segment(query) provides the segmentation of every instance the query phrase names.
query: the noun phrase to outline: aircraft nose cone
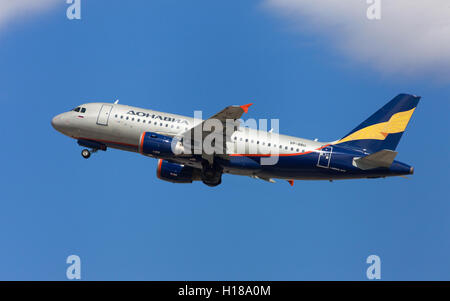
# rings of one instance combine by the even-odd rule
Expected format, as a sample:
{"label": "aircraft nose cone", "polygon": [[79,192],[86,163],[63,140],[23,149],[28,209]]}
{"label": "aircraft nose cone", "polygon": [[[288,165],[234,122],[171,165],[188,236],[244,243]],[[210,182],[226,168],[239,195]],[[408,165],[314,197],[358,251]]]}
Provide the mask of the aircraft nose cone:
{"label": "aircraft nose cone", "polygon": [[51,124],[55,130],[61,130],[63,123],[63,117],[60,115],[55,116],[52,120],[51,123]]}
{"label": "aircraft nose cone", "polygon": [[55,116],[51,121],[51,123],[52,127],[56,129],[57,131],[57,126],[59,121],[59,117],[57,116]]}

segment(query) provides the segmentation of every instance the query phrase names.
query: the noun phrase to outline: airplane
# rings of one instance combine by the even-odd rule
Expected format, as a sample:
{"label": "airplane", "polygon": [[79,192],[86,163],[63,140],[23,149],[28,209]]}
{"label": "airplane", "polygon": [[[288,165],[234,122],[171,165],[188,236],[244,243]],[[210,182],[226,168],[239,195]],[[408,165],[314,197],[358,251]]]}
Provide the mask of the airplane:
{"label": "airplane", "polygon": [[[327,180],[373,178],[381,178],[414,174],[414,167],[395,160],[397,154],[395,150],[416,108],[421,97],[408,94],[400,94],[343,137],[335,141],[321,142],[254,129],[240,125],[242,114],[247,113],[251,104],[240,106],[229,106],[210,118],[205,120],[151,110],[114,103],[87,103],[54,117],[51,122],[55,130],[76,140],[80,146],[85,147],[80,154],[86,159],[99,150],[104,151],[110,148],[138,153],[158,160],[156,175],[159,179],[175,183],[191,183],[198,180],[211,187],[221,184],[223,174],[241,175],[272,182],[276,179],[287,180],[292,186],[295,180]],[[213,151],[202,150],[200,146],[210,134],[215,137],[218,144],[212,143]],[[227,129],[212,135],[214,127],[205,128],[209,120],[221,124]],[[270,159],[275,159],[273,164],[263,163]]]}

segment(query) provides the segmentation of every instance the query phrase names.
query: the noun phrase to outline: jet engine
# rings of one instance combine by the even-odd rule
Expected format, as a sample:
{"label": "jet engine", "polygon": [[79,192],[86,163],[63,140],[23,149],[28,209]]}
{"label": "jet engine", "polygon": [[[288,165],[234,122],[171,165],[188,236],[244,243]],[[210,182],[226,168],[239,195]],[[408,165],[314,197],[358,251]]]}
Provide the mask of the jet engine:
{"label": "jet engine", "polygon": [[142,154],[147,155],[158,157],[163,157],[168,158],[172,157],[176,154],[182,153],[183,149],[181,142],[171,137],[152,132],[144,132],[141,136],[139,143],[139,150]]}
{"label": "jet engine", "polygon": [[157,173],[157,177],[162,180],[174,183],[191,183],[194,181],[201,180],[201,173],[200,169],[196,169],[192,167],[176,163],[161,159],[160,158],[158,162]]}

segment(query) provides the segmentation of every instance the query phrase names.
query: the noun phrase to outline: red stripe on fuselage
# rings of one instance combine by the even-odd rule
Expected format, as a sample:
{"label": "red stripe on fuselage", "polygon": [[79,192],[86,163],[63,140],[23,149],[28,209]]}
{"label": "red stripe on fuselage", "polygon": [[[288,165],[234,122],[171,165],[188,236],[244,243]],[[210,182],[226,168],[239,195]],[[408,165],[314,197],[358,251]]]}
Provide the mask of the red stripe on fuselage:
{"label": "red stripe on fuselage", "polygon": [[95,141],[106,143],[116,144],[121,145],[135,147],[137,148],[139,146],[134,144],[129,144],[120,142],[104,140],[98,139],[94,139],[82,137],[73,137],[76,139],[81,139]]}
{"label": "red stripe on fuselage", "polygon": [[[298,153],[286,154],[229,154],[229,156],[234,156],[238,157],[239,156],[258,157],[262,157],[279,156],[281,157],[294,156],[304,155],[315,152],[313,151],[309,151],[307,152]],[[73,137],[76,139],[81,139],[97,141],[105,143],[109,143],[127,146],[139,148],[138,149],[139,152],[142,152],[143,142],[144,141],[143,137],[146,133],[144,132],[141,137],[140,145],[137,145],[124,143],[112,141],[97,139],[93,139],[81,137]],[[331,145],[332,144],[328,144],[316,149],[315,150],[315,151],[320,150],[326,147]]]}

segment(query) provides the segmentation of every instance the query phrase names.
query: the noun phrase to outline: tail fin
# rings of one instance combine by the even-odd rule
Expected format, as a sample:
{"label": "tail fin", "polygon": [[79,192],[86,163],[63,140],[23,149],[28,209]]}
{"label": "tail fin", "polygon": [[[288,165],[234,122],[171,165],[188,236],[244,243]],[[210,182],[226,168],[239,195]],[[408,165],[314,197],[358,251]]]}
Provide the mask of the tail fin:
{"label": "tail fin", "polygon": [[363,149],[369,152],[376,152],[382,150],[395,150],[421,97],[405,94],[399,94],[383,107],[341,139],[335,144]]}

